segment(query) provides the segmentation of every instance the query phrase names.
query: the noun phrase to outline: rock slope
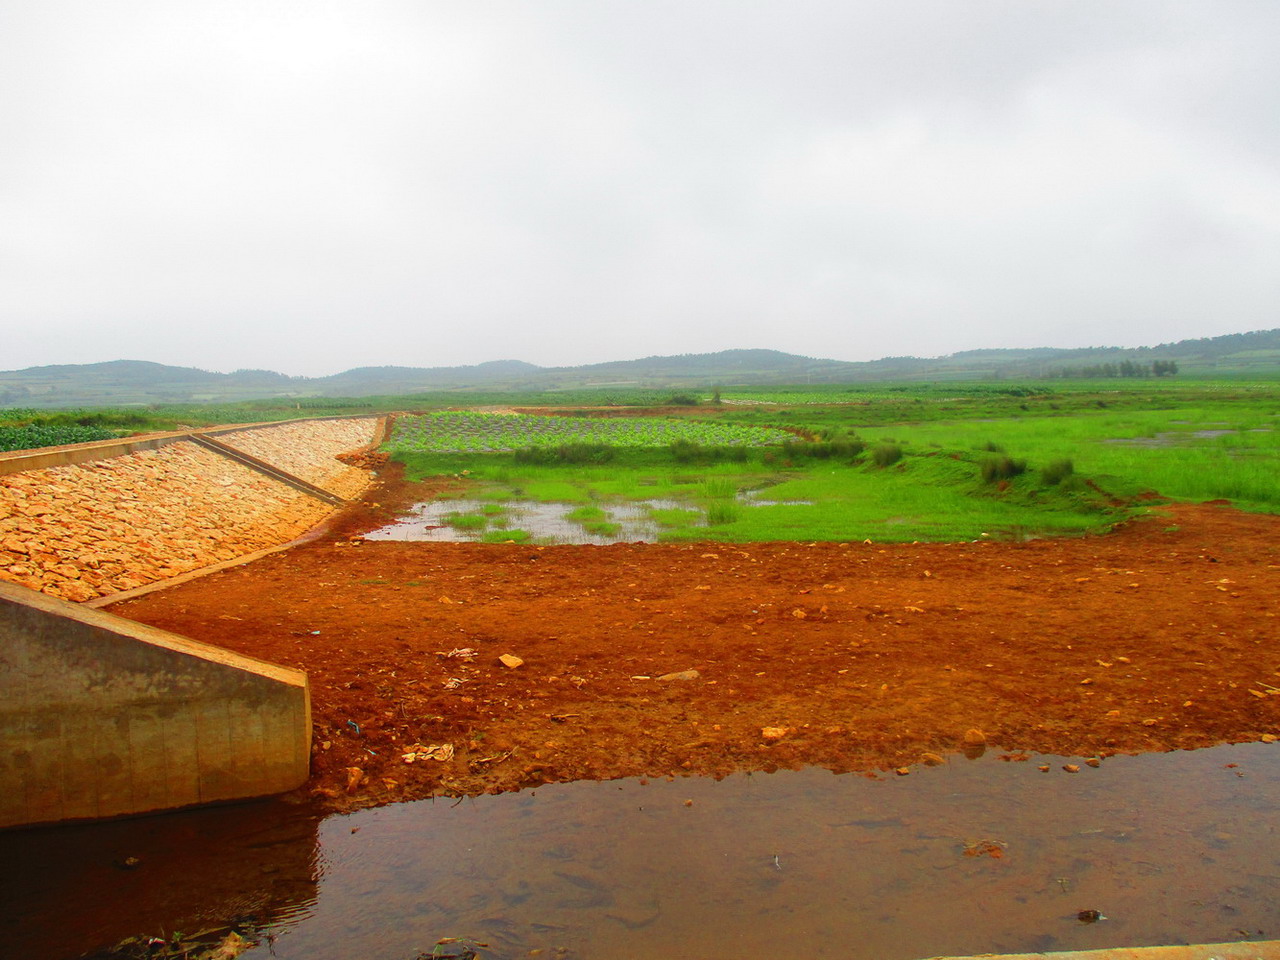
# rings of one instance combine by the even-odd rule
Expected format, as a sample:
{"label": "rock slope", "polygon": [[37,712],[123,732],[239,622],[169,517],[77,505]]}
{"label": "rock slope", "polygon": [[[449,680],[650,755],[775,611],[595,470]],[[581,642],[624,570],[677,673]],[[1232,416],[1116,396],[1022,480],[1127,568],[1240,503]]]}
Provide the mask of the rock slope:
{"label": "rock slope", "polygon": [[[285,542],[305,532],[333,512],[330,505],[194,443],[184,441],[147,451],[76,465],[33,470],[0,477],[0,578],[76,602],[131,589]],[[366,446],[375,438],[376,420],[298,423],[221,435],[219,439],[347,498],[357,495],[370,480],[368,473],[336,461],[333,455]]]}

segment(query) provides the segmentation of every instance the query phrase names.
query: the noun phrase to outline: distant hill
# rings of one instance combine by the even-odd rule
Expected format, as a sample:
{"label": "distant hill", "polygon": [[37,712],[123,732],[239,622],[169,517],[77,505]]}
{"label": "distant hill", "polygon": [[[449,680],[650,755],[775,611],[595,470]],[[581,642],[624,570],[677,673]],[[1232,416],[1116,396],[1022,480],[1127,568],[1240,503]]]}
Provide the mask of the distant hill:
{"label": "distant hill", "polygon": [[1104,347],[969,350],[937,358],[889,357],[864,363],[806,357],[767,349],[735,349],[713,353],[660,356],[571,367],[545,368],[513,359],[467,366],[423,368],[403,366],[362,367],[319,378],[292,377],[272,371],[245,369],[226,374],[143,361],[124,360],[78,365],[52,365],[0,372],[0,406],[63,406],[141,403],[225,401],[281,397],[337,397],[386,396],[438,391],[554,390],[612,386],[658,389],[708,389],[713,386],[754,386],[870,382],[888,380],[952,380],[1046,378],[1124,372],[1142,375],[1158,363],[1164,371],[1173,360],[1181,374],[1280,376],[1280,328],[1134,348]]}

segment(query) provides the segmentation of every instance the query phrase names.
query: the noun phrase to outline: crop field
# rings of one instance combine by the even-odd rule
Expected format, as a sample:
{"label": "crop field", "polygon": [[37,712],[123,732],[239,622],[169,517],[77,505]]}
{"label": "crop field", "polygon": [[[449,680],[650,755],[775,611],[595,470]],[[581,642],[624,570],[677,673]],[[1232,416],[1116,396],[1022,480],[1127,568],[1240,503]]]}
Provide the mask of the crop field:
{"label": "crop field", "polygon": [[657,418],[594,419],[571,417],[462,412],[442,412],[420,416],[398,418],[387,449],[395,453],[419,452],[440,453],[475,452],[498,452],[569,445],[600,445],[620,449],[662,447],[681,441],[707,446],[768,446],[795,438],[787,432],[777,428]]}
{"label": "crop field", "polygon": [[97,426],[63,425],[44,425],[4,426],[0,425],[0,451],[11,451],[111,439],[119,435],[117,431]]}
{"label": "crop field", "polygon": [[[416,437],[424,422],[453,427],[422,439],[393,441],[391,448],[413,477],[466,476],[468,496],[495,504],[527,500],[599,508],[622,504],[643,505],[663,541],[871,540],[885,542],[1028,538],[1096,533],[1151,508],[1150,496],[1204,500],[1224,498],[1257,512],[1280,512],[1280,392],[1271,384],[1211,383],[1038,393],[1016,384],[947,385],[887,394],[852,405],[803,403],[773,407],[703,407],[695,421],[446,414],[406,421]],[[521,457],[520,446],[592,443],[610,455],[579,460]],[[731,426],[770,428],[729,458],[715,445],[736,442]],[[502,539],[502,526],[477,514],[477,538]],[[831,390],[797,388],[797,394],[831,398]],[[503,431],[522,430],[520,438],[485,439]]]}

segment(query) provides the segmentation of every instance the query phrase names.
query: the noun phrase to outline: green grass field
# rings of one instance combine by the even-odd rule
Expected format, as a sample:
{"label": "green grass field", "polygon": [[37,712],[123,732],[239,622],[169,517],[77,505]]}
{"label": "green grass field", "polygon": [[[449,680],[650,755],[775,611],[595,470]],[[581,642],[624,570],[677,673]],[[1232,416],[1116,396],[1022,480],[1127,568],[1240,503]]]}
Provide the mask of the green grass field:
{"label": "green grass field", "polygon": [[[632,417],[626,443],[610,445],[622,427],[580,415],[552,427],[573,426],[570,441],[551,431],[526,451],[446,453],[440,450],[397,451],[412,476],[469,472],[477,495],[498,510],[508,500],[558,501],[586,508],[573,522],[604,531],[610,521],[591,510],[608,503],[658,501],[649,514],[666,540],[941,540],[1096,533],[1146,507],[1135,498],[1145,491],[1192,500],[1227,498],[1245,510],[1280,513],[1280,381],[1223,377],[1217,379],[976,381],[776,388],[768,391],[721,389],[722,404],[703,402],[667,427]],[[306,416],[439,409],[461,399],[456,395],[64,410],[0,409],[0,446],[74,441],[148,430]],[[619,397],[585,391],[581,396],[556,395],[562,401],[661,400],[659,393]],[[518,405],[546,400],[546,394],[485,395],[485,402]],[[504,536],[499,512],[487,519],[486,536]],[[810,438],[773,446],[781,429]],[[1045,469],[1069,461],[1070,475],[1048,477]],[[901,459],[876,465],[885,451],[901,451]],[[494,417],[443,419],[484,425]]]}
{"label": "green grass field", "polygon": [[[761,426],[783,426],[809,435],[814,442],[752,450],[743,462],[681,463],[665,448],[619,451],[611,462],[599,464],[518,463],[512,454],[460,455],[401,454],[412,476],[469,472],[481,496],[496,501],[527,499],[588,505],[656,499],[674,504],[650,510],[665,540],[852,540],[897,541],[1005,538],[1096,533],[1151,506],[1138,495],[1152,492],[1175,499],[1231,499],[1247,511],[1280,512],[1280,387],[1273,383],[1217,381],[1199,384],[1163,382],[1089,389],[1074,381],[1051,393],[1031,393],[1024,386],[1003,384],[931,385],[915,390],[876,390],[855,402],[830,403],[831,388],[796,392],[825,400],[786,406],[725,404],[716,409],[726,421]],[[874,462],[887,450],[886,466]],[[851,443],[856,455],[840,454]]]}

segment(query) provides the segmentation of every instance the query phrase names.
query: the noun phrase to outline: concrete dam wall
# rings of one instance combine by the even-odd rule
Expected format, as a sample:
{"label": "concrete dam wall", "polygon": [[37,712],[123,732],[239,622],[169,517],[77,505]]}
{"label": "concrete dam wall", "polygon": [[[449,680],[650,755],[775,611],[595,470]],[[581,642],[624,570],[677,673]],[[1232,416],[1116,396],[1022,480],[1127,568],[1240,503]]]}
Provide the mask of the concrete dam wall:
{"label": "concrete dam wall", "polygon": [[82,818],[106,817],[284,792],[303,784],[309,775],[310,705],[306,674],[275,666],[10,584],[0,585],[0,827]]}
{"label": "concrete dam wall", "polygon": [[88,607],[130,590],[288,542],[310,529],[368,486],[372,476],[338,458],[369,449],[381,439],[383,420],[364,418],[314,420],[154,436],[0,455],[0,827],[122,815],[273,794],[297,788],[309,777],[311,723],[306,674],[257,661]]}

